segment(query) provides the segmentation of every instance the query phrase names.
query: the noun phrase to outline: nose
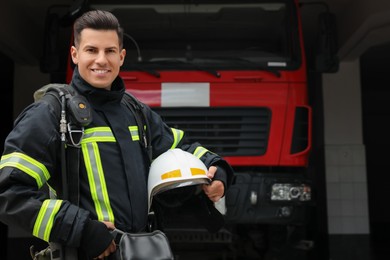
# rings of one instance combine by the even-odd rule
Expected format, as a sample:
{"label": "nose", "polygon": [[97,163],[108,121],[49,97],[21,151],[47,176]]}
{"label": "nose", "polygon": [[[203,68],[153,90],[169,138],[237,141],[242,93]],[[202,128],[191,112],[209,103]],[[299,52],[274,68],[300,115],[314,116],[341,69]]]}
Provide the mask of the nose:
{"label": "nose", "polygon": [[99,51],[99,52],[96,58],[95,62],[99,64],[99,65],[103,65],[107,63],[107,59],[105,51]]}

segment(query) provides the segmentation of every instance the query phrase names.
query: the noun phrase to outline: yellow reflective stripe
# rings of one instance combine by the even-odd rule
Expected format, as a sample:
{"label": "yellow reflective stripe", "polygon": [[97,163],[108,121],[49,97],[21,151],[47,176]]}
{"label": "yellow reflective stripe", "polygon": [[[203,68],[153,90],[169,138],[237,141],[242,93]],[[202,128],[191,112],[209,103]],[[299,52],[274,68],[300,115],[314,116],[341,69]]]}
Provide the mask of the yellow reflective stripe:
{"label": "yellow reflective stripe", "polygon": [[178,170],[172,170],[174,171],[167,172],[161,175],[161,179],[163,180],[171,178],[175,178],[183,176],[181,174],[181,173],[180,169],[176,169]]}
{"label": "yellow reflective stripe", "polygon": [[84,131],[84,135],[81,143],[101,142],[115,142],[116,140],[110,128],[108,127],[97,127],[93,128],[89,128]]}
{"label": "yellow reflective stripe", "polygon": [[139,135],[138,126],[129,126],[129,130],[131,134],[132,140],[134,141],[138,141],[140,140]]}
{"label": "yellow reflective stripe", "polygon": [[109,221],[114,223],[114,215],[110,203],[105,180],[99,151],[98,146],[96,142],[89,143],[82,143],[82,151],[84,159],[87,172],[91,195],[95,205],[95,209],[98,217],[98,220],[103,221]]}
{"label": "yellow reflective stripe", "polygon": [[48,242],[49,240],[54,221],[54,219],[60,208],[62,203],[62,200],[45,200],[42,205],[39,212],[33,228],[33,235]]}
{"label": "yellow reflective stripe", "polygon": [[100,132],[111,132],[111,131],[110,127],[106,126],[104,127],[96,127],[85,129],[84,134],[84,136],[86,136],[93,133]]}
{"label": "yellow reflective stripe", "polygon": [[26,155],[19,152],[14,152],[9,154],[8,154],[1,157],[0,165],[0,169],[8,166],[16,168],[24,172],[29,175],[36,180],[38,188],[41,188],[46,181],[51,177],[47,169],[43,164],[32,158]]}
{"label": "yellow reflective stripe", "polygon": [[196,148],[193,154],[195,156],[198,158],[202,157],[205,153],[209,151],[210,150],[208,150],[205,148],[200,146]]}
{"label": "yellow reflective stripe", "polygon": [[171,128],[173,135],[174,140],[172,145],[171,148],[172,149],[176,148],[179,143],[183,137],[184,136],[184,132],[181,130],[173,128]]}
{"label": "yellow reflective stripe", "polygon": [[201,175],[206,175],[206,171],[204,169],[198,168],[190,168],[190,169],[192,176]]}

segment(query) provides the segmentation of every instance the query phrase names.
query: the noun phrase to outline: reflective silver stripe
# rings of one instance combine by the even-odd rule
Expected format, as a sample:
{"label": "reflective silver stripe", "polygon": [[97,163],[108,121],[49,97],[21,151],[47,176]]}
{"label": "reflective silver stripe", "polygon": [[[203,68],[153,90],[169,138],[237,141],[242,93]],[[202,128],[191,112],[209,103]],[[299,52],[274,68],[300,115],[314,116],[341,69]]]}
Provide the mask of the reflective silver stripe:
{"label": "reflective silver stripe", "polygon": [[129,129],[133,141],[138,141],[140,140],[139,135],[138,126],[130,126]]}
{"label": "reflective silver stripe", "polygon": [[174,140],[172,145],[170,149],[172,149],[176,148],[179,143],[183,137],[184,136],[184,132],[181,130],[173,128],[171,128],[173,135]]}
{"label": "reflective silver stripe", "polygon": [[49,195],[50,199],[56,199],[57,197],[57,193],[55,189],[51,187],[47,182],[46,184],[48,187],[49,191]]}
{"label": "reflective silver stripe", "polygon": [[9,154],[8,154],[1,157],[0,165],[0,169],[8,166],[16,168],[24,172],[34,178],[37,184],[38,188],[41,188],[46,181],[51,177],[46,167],[41,163],[25,154],[18,152],[14,152]]}
{"label": "reflective silver stripe", "polygon": [[94,128],[88,129],[88,135],[85,141],[83,138],[82,145],[82,151],[85,164],[87,172],[91,195],[95,205],[95,209],[98,217],[98,220],[103,221],[109,221],[114,223],[114,215],[110,203],[105,180],[102,164],[97,142],[114,142],[116,141],[109,127],[100,127],[98,128]]}
{"label": "reflective silver stripe", "polygon": [[53,225],[54,219],[60,208],[62,203],[62,200],[45,200],[42,205],[41,207],[34,225],[33,231],[33,235],[48,242],[50,237],[51,232]]}
{"label": "reflective silver stripe", "polygon": [[206,152],[209,152],[209,150],[203,147],[200,146],[196,148],[193,154],[195,156],[198,158],[202,157]]}

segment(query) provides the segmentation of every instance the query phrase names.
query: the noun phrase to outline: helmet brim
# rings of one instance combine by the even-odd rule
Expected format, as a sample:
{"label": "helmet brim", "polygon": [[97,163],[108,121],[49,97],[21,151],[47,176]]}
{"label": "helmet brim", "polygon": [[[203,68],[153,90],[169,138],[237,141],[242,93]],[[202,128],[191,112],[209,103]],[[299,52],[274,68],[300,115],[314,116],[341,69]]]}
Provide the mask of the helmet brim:
{"label": "helmet brim", "polygon": [[149,211],[153,200],[153,197],[166,191],[178,188],[205,184],[210,184],[211,180],[209,178],[205,177],[206,178],[198,178],[183,180],[176,180],[168,182],[165,182],[158,185],[153,188],[149,195],[149,203],[148,207]]}

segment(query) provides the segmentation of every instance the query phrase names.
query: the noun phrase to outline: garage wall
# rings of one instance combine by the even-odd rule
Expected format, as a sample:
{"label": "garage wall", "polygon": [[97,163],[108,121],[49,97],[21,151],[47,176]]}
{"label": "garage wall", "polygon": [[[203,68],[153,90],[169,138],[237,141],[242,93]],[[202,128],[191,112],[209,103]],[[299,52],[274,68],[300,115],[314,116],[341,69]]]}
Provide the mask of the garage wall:
{"label": "garage wall", "polygon": [[21,8],[18,5],[18,1],[6,0],[1,1],[0,16],[0,36],[0,47],[3,53],[5,54],[17,63],[35,65],[38,63],[38,59],[41,55],[42,51],[43,27],[35,23],[31,16],[38,15],[33,13],[27,8]]}
{"label": "garage wall", "polygon": [[368,203],[366,174],[365,151],[365,147],[363,143],[362,132],[361,92],[360,85],[360,66],[359,61],[341,62],[339,72],[335,74],[325,74],[323,78],[323,88],[325,119],[325,153],[328,219],[329,234],[369,234],[369,229]]}
{"label": "garage wall", "polygon": [[13,111],[14,111],[14,118],[28,105],[33,102],[33,95],[34,91],[44,85],[49,83],[50,78],[48,74],[44,74],[40,72],[39,66],[34,66],[15,64],[15,75],[17,75],[14,80],[14,97],[15,99]]}

